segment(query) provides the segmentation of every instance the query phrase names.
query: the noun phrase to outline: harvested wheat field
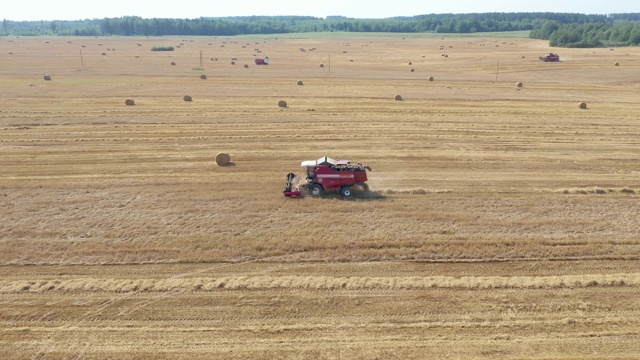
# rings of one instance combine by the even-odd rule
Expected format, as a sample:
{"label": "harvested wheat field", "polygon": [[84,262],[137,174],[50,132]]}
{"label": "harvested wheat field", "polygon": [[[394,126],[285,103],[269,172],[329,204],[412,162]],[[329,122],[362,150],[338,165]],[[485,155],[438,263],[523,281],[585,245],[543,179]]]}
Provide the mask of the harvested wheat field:
{"label": "harvested wheat field", "polygon": [[[545,42],[523,38],[443,38],[357,37],[347,38],[40,38],[0,38],[0,320],[0,358],[190,358],[245,359],[269,358],[370,359],[474,358],[640,358],[640,117],[639,96],[640,48],[598,49],[550,49]],[[350,201],[331,195],[321,198],[285,199],[282,190],[287,172],[303,173],[299,162],[327,155],[369,164],[370,193],[359,192]],[[269,65],[242,67],[230,63],[253,64],[257,51],[269,58]],[[545,63],[536,59],[549,51],[559,52],[562,63]],[[174,52],[151,52],[151,47],[180,45]],[[230,154],[224,167],[215,162],[218,153]],[[199,68],[200,50],[208,60]],[[184,102],[184,93],[198,101]]]}

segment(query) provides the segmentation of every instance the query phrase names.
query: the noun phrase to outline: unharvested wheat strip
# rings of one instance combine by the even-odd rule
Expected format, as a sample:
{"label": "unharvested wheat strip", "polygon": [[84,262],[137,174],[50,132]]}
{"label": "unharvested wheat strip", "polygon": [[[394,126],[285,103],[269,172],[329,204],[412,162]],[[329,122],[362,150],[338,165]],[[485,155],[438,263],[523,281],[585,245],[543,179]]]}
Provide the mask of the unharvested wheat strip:
{"label": "unharvested wheat strip", "polygon": [[64,281],[56,280],[38,280],[0,281],[0,293],[10,293],[29,292],[38,293],[50,291],[77,291],[122,292],[143,291],[153,292],[225,289],[271,289],[276,288],[289,289],[345,289],[349,290],[368,289],[394,290],[403,289],[452,288],[481,289],[508,288],[526,288],[537,289],[560,288],[576,288],[602,286],[640,286],[640,273],[628,274],[599,274],[529,277],[502,277],[498,276],[482,277],[448,277],[444,276],[430,277],[361,277],[289,276],[245,276],[221,278],[155,279],[102,279],[92,278],[72,279]]}

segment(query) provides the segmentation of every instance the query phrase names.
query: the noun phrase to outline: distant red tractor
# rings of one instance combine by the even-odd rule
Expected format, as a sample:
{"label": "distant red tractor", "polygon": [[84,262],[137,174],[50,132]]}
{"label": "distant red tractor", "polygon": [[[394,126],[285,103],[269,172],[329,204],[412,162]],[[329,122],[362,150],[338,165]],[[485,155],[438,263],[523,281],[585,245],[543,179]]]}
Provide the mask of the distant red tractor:
{"label": "distant red tractor", "polygon": [[540,59],[541,60],[545,62],[559,62],[560,60],[560,58],[558,54],[552,53],[547,54],[547,55],[539,57]]}
{"label": "distant red tractor", "polygon": [[327,157],[323,157],[315,161],[302,161],[301,166],[305,168],[306,176],[306,181],[300,181],[296,175],[292,173],[287,175],[287,181],[285,185],[284,194],[287,197],[295,197],[302,196],[302,192],[299,187],[306,186],[311,196],[320,196],[329,191],[335,191],[347,199],[353,195],[352,186],[358,186],[365,191],[369,190],[367,183],[367,170],[371,171],[370,167],[359,163],[353,164],[348,160],[337,160]]}
{"label": "distant red tractor", "polygon": [[259,58],[255,59],[255,64],[258,65],[268,65],[269,63],[269,62],[268,58]]}

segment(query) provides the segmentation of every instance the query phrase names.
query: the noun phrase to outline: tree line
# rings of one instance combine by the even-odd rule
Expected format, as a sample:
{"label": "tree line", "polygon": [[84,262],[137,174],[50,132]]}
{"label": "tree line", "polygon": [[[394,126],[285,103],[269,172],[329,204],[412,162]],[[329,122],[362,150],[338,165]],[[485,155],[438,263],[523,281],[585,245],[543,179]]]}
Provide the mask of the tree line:
{"label": "tree line", "polygon": [[555,21],[547,21],[540,26],[534,29],[530,34],[530,38],[549,40],[550,46],[559,47],[572,47],[585,48],[611,46],[629,46],[640,45],[640,20],[611,20],[606,22],[598,23],[591,22],[587,23],[573,23],[565,24]]}
{"label": "tree line", "polygon": [[176,35],[225,36],[252,34],[300,33],[305,32],[369,32],[414,33],[428,32],[445,33],[462,33],[530,30],[543,21],[558,18],[552,14],[495,14],[438,14],[380,19],[358,19],[336,16],[321,18],[298,16],[260,16],[186,19],[126,17],[71,21],[29,21],[17,22],[4,20],[3,25],[4,34],[21,36],[36,35],[111,36],[153,36]]}
{"label": "tree line", "polygon": [[465,33],[531,30],[530,38],[550,40],[551,46],[582,47],[618,45],[636,45],[640,43],[640,13],[597,15],[570,13],[539,13],[483,13],[461,14],[431,14],[408,17],[395,17],[383,19],[357,19],[340,16],[332,16],[325,18],[306,16],[277,16],[213,17],[204,17],[193,19],[159,18],[145,18],[134,16],[111,18],[68,21],[17,21],[3,20],[2,29],[4,35],[26,36],[34,35],[85,36],[164,36],[168,35],[193,36],[227,36],[253,34],[267,34],[317,32],[376,32],[399,33]]}

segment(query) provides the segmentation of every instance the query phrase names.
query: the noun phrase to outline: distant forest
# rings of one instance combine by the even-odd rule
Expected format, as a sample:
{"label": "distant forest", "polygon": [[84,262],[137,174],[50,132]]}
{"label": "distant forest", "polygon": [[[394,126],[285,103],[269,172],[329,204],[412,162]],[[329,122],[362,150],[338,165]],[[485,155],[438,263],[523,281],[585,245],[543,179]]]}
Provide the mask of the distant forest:
{"label": "distant forest", "polygon": [[471,14],[436,14],[380,19],[358,19],[336,16],[321,18],[302,16],[258,16],[217,18],[213,17],[204,17],[192,19],[153,18],[149,19],[132,16],[116,18],[92,19],[69,21],[17,21],[3,20],[1,32],[5,36],[36,36],[40,35],[63,36],[164,36],[168,35],[193,36],[228,36],[252,34],[265,34],[323,32],[453,33],[500,32],[508,31],[531,30],[530,38],[549,40],[551,46],[570,47],[625,46],[640,44],[640,13],[593,15],[570,13],[473,13]]}

